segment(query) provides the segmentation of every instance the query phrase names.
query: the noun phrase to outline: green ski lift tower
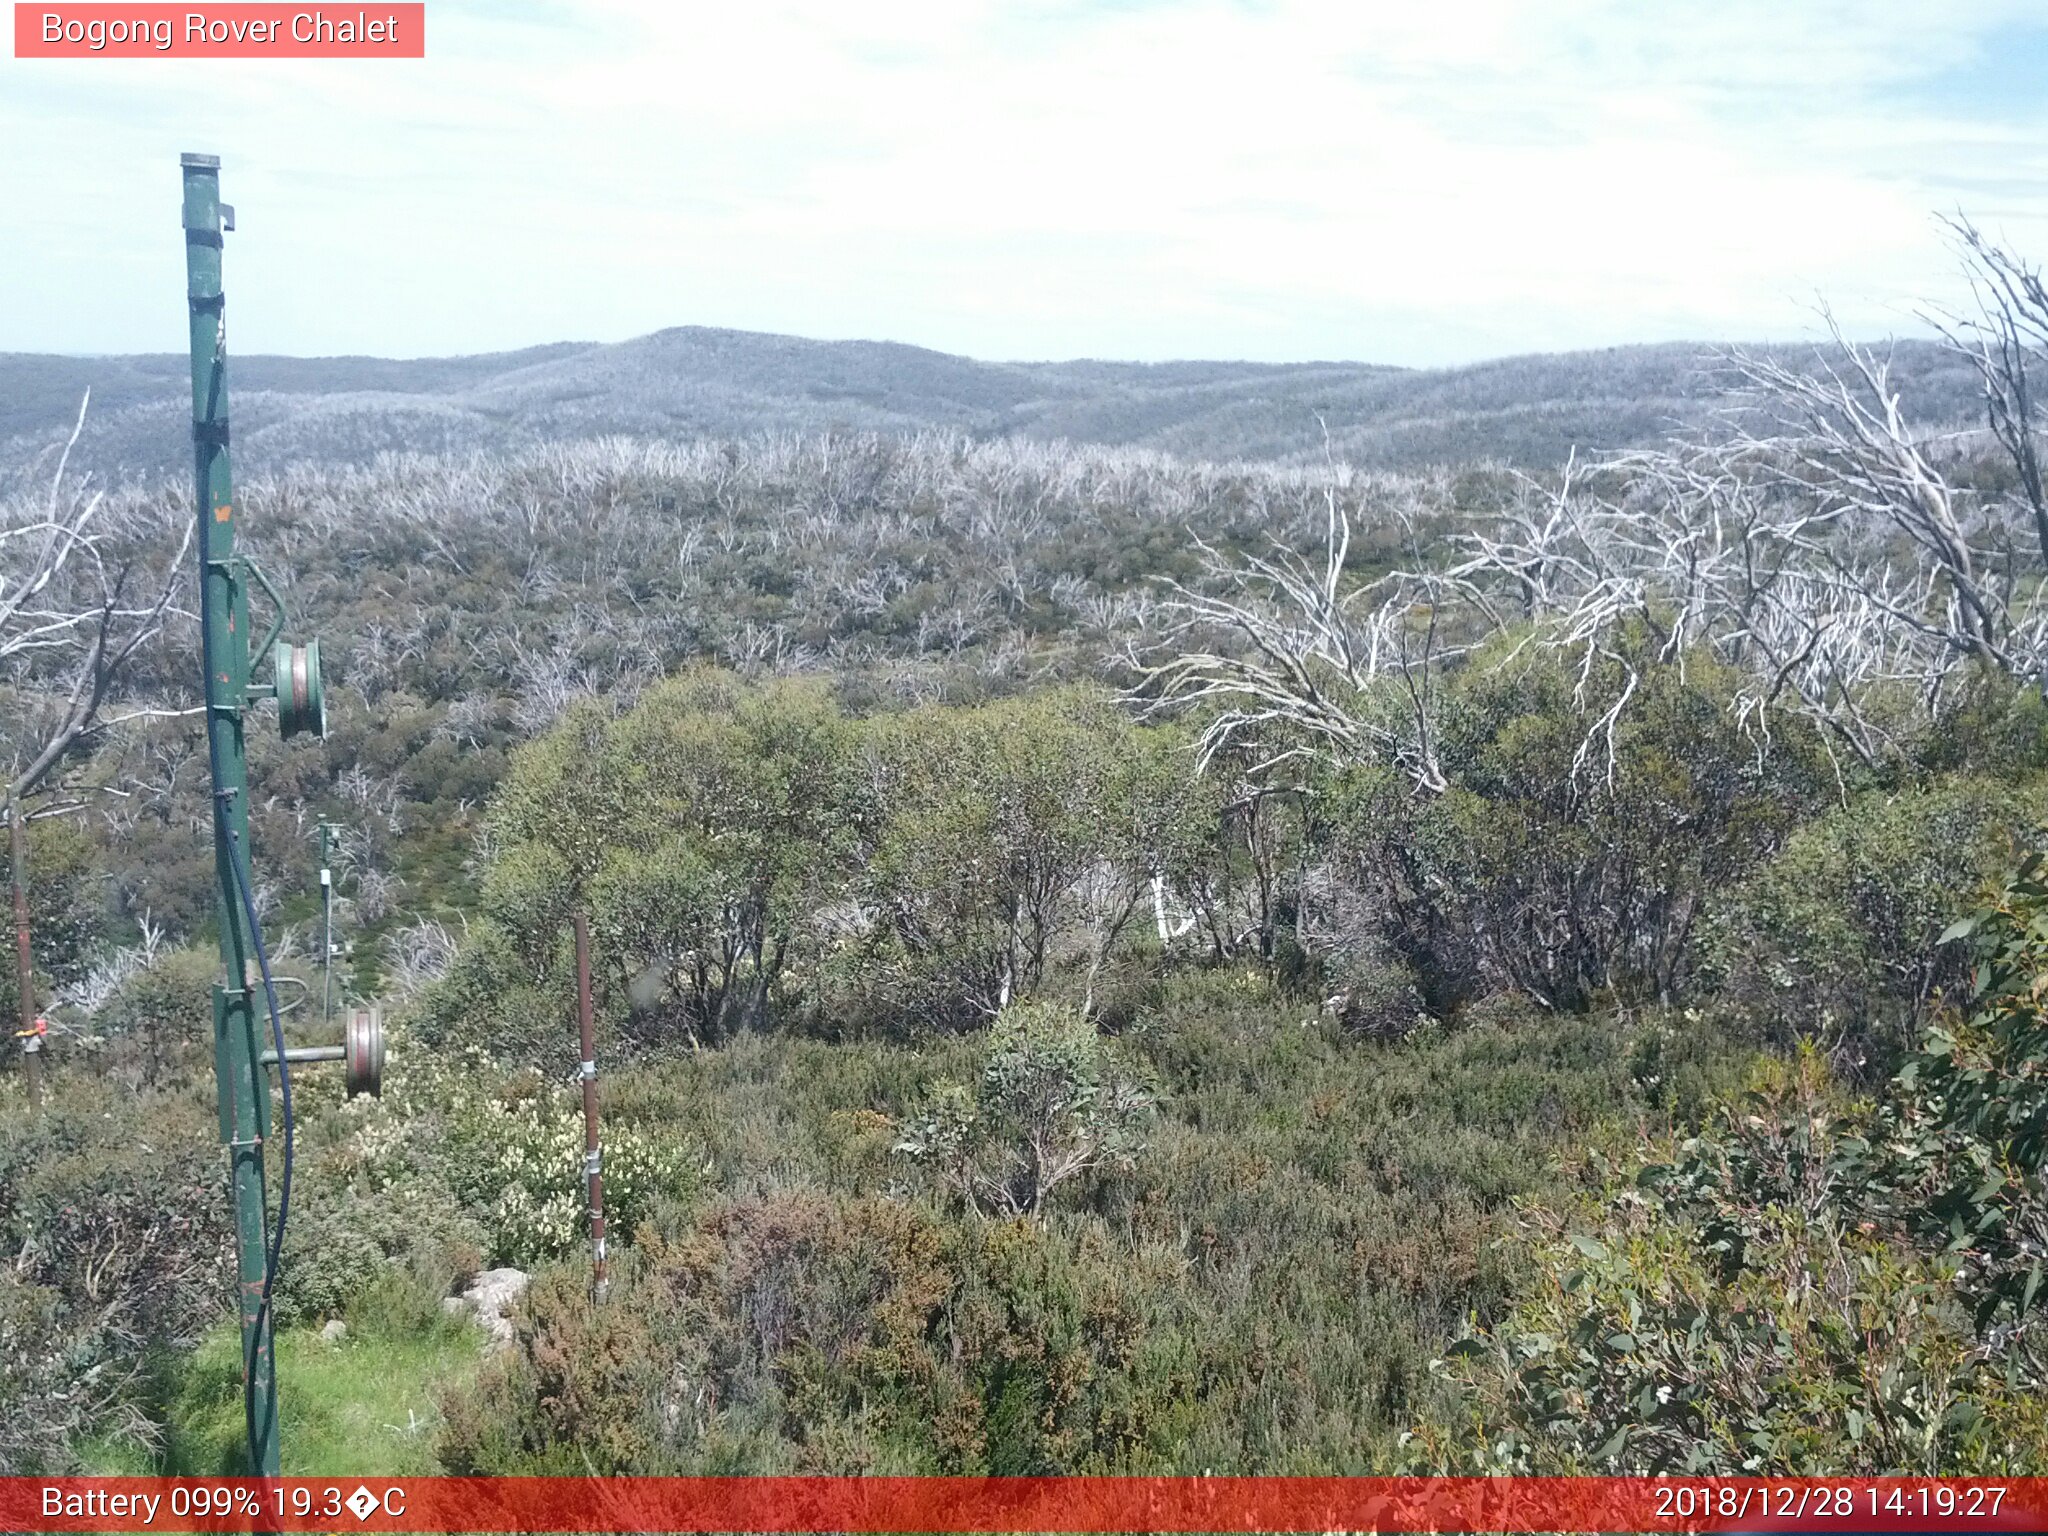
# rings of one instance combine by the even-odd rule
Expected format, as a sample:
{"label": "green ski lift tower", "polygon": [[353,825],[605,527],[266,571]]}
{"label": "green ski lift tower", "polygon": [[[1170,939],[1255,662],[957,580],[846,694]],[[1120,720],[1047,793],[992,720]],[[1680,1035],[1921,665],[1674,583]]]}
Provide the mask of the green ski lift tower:
{"label": "green ski lift tower", "polygon": [[[349,1094],[379,1091],[383,1054],[381,1015],[376,1009],[351,1010],[344,1045],[287,1048],[252,891],[245,730],[250,709],[262,698],[275,698],[281,735],[326,734],[319,646],[282,641],[286,610],[279,593],[257,565],[236,548],[238,521],[230,472],[225,309],[222,282],[223,235],[235,229],[233,209],[219,200],[219,158],[189,153],[181,158],[193,391],[192,407],[206,726],[212,785],[222,978],[213,992],[213,1032],[220,1134],[227,1158],[235,1225],[249,1473],[262,1478],[279,1475],[279,1445],[271,1301],[289,1202],[291,1171],[291,1064],[343,1060]],[[278,1073],[284,1136],[278,1215],[274,1228],[267,1208],[265,1150],[272,1131],[270,1070]],[[273,612],[267,633],[251,645],[251,589],[262,592]],[[252,658],[269,653],[272,676],[261,683],[252,677]]]}

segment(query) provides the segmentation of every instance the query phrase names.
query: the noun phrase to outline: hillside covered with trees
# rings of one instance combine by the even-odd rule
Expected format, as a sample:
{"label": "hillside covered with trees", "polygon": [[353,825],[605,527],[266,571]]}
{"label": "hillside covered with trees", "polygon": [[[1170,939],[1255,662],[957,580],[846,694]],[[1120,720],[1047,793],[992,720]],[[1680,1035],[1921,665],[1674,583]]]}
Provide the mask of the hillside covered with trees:
{"label": "hillside covered with trees", "polygon": [[[1265,455],[1160,450],[1187,421],[1133,388],[1132,426],[1034,442],[957,420],[707,437],[594,419],[610,435],[249,473],[237,501],[257,553],[332,660],[325,740],[250,731],[256,899],[302,1037],[319,991],[315,824],[337,821],[344,991],[392,1005],[391,1065],[382,1099],[344,1102],[331,1076],[298,1079],[294,1196],[277,1296],[287,1472],[2043,1472],[2048,1027],[2040,829],[2048,815],[2048,514],[2030,386],[2048,306],[2028,268],[1978,241],[1987,305],[1938,351],[1732,354],[1730,411],[1520,471],[1513,443],[1370,468],[1371,411],[1312,412],[1191,366],[1171,389],[1213,401]],[[242,1412],[209,1051],[213,861],[182,486],[143,478],[97,488],[62,450],[24,462],[0,523],[0,746],[25,823],[37,987],[54,1027],[40,1112],[17,1070],[0,1079],[0,1470],[233,1469]],[[583,1229],[572,925],[591,929],[614,1280],[593,1299]],[[501,1346],[443,1306],[479,1272],[529,1275]],[[1892,371],[1969,382],[1974,427],[1910,414]],[[496,374],[446,366],[450,391],[611,362],[555,348]]]}
{"label": "hillside covered with trees", "polygon": [[[762,433],[944,432],[984,442],[1006,439],[1156,450],[1191,460],[1319,464],[1329,452],[1367,470],[1413,471],[1485,461],[1535,470],[1554,468],[1572,450],[1642,448],[1709,421],[1727,380],[1726,348],[1672,344],[1510,358],[1456,368],[1409,369],[1340,361],[1277,365],[1221,361],[1004,363],[981,361],[898,344],[820,340],[680,326],[617,344],[562,343],[503,354],[437,359],[251,357],[236,360],[236,458],[243,473],[368,464],[380,453],[511,453],[598,436],[674,439],[748,437]],[[86,389],[97,401],[73,460],[109,479],[177,473],[185,465],[188,359],[171,355],[89,358],[0,353],[0,451],[14,462],[61,437]],[[1917,420],[1946,426],[1974,419],[1976,379],[1967,362],[1929,341],[1911,340],[1892,347],[1893,374]],[[1770,348],[1782,362],[1812,366],[1812,346]]]}

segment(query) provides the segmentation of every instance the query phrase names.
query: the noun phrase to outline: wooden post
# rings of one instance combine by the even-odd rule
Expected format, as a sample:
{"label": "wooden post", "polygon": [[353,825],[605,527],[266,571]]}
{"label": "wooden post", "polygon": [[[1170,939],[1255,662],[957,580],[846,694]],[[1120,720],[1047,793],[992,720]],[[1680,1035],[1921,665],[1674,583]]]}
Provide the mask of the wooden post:
{"label": "wooden post", "polygon": [[25,817],[19,800],[9,801],[11,886],[16,939],[16,960],[19,1015],[19,1038],[31,1105],[39,1110],[42,1100],[41,1067],[42,1034],[36,1028],[34,981],[27,896]]}
{"label": "wooden post", "polygon": [[579,907],[574,916],[580,1050],[580,1074],[585,1125],[585,1170],[592,1259],[592,1286],[594,1299],[602,1305],[608,1294],[608,1273],[606,1233],[602,1194],[602,1158],[597,1093],[589,929],[587,914]]}

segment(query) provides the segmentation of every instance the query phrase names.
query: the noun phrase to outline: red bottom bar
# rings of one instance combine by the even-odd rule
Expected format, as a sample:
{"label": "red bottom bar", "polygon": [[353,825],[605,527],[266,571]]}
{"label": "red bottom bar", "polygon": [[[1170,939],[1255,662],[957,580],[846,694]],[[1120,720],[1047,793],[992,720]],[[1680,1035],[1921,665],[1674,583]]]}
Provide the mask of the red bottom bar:
{"label": "red bottom bar", "polygon": [[2048,1479],[1116,1478],[765,1477],[761,1478],[374,1478],[275,1480],[0,1478],[0,1528],[11,1531],[538,1532],[903,1532],[1442,1532],[1451,1533],[1792,1532],[2048,1532]]}

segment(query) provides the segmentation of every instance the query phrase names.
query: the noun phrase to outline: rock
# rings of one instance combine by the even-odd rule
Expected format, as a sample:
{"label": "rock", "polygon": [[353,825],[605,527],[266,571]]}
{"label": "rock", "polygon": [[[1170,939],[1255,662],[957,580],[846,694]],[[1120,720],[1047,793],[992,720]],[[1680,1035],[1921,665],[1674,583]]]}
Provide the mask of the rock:
{"label": "rock", "polygon": [[337,1346],[346,1339],[348,1332],[347,1324],[339,1319],[333,1319],[323,1325],[320,1336],[327,1344]]}
{"label": "rock", "polygon": [[480,1314],[501,1314],[518,1300],[528,1286],[529,1278],[526,1272],[508,1266],[479,1273],[462,1294]]}
{"label": "rock", "polygon": [[476,1276],[460,1296],[445,1298],[443,1309],[452,1312],[469,1311],[487,1335],[486,1351],[495,1351],[510,1345],[514,1331],[508,1313],[527,1288],[529,1277],[524,1271],[509,1267],[486,1271]]}

